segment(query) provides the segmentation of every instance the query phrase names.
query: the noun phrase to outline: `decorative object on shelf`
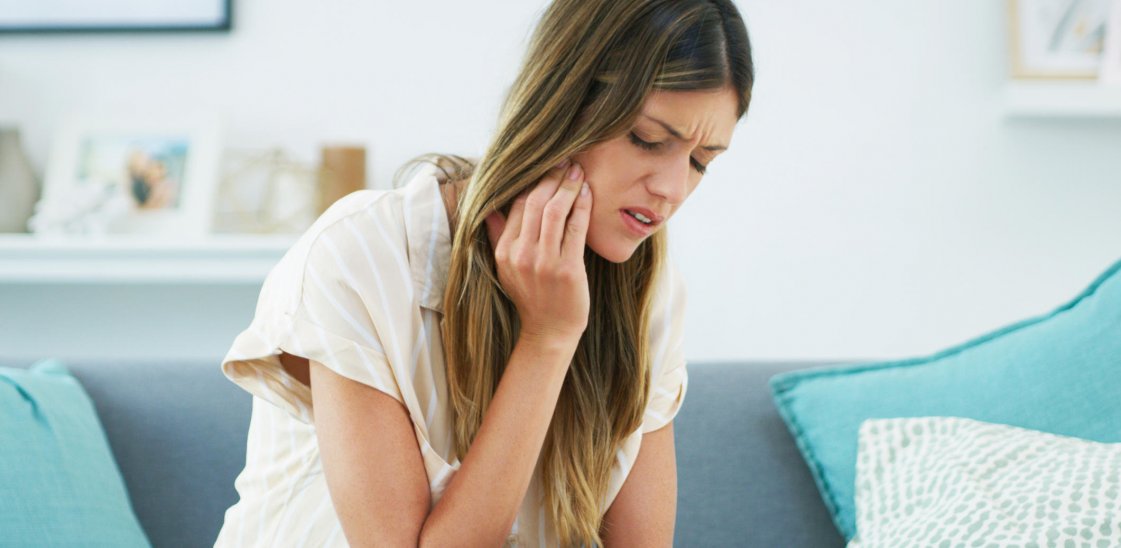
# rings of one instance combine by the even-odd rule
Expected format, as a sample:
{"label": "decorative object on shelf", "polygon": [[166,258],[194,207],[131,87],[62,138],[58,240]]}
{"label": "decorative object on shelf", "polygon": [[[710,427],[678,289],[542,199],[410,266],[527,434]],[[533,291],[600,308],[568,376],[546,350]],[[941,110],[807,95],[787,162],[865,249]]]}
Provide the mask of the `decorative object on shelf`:
{"label": "decorative object on shelf", "polygon": [[39,183],[22,148],[19,130],[15,128],[0,128],[0,233],[27,232],[27,223],[33,211],[33,207],[39,196]]}
{"label": "decorative object on shelf", "polygon": [[1013,78],[1021,79],[1052,78],[1081,79],[1096,79],[1102,61],[1108,18],[1112,0],[1008,0],[1011,46],[1011,66]]}
{"label": "decorative object on shelf", "polygon": [[321,150],[321,158],[318,183],[319,187],[319,195],[318,212],[322,213],[334,202],[350,193],[366,188],[366,149],[361,146],[323,146]]}
{"label": "decorative object on shelf", "polygon": [[232,21],[232,0],[147,0],[140,2],[129,0],[98,0],[31,2],[16,0],[0,0],[0,33],[84,32],[230,31]]}
{"label": "decorative object on shelf", "polygon": [[1103,58],[1099,74],[1099,81],[1103,84],[1114,86],[1121,86],[1121,0],[1113,0],[1108,23]]}
{"label": "decorative object on shelf", "polygon": [[219,123],[210,116],[199,114],[178,121],[166,120],[162,122],[76,119],[65,125],[56,137],[49,163],[42,197],[30,224],[32,231],[39,234],[70,234],[142,233],[178,237],[197,237],[210,232],[214,187],[217,177]]}
{"label": "decorative object on shelf", "polygon": [[216,203],[214,232],[223,233],[280,234],[300,233],[307,229],[316,218],[318,205],[317,170],[306,163],[295,159],[285,150],[277,148],[263,151],[227,151]]}

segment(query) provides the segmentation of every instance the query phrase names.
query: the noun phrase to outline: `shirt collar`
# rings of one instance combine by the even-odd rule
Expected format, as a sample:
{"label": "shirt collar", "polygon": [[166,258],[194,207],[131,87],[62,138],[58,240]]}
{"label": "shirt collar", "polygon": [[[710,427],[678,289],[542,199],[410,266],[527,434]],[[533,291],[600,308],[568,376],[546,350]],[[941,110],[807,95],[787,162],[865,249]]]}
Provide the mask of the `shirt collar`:
{"label": "shirt collar", "polygon": [[421,307],[443,313],[443,299],[450,261],[451,239],[446,207],[439,187],[438,174],[442,171],[434,165],[425,164],[403,189],[403,209],[410,269],[414,292]]}

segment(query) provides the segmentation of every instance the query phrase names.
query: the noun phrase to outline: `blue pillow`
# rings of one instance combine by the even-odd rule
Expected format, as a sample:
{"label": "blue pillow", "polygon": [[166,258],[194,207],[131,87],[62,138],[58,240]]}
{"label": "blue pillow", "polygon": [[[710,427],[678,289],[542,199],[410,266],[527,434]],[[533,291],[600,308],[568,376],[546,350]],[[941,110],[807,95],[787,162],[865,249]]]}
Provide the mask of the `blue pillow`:
{"label": "blue pillow", "polygon": [[43,361],[27,369],[0,368],[0,527],[0,544],[7,546],[87,546],[148,547],[149,543],[131,507],[126,489],[91,401],[76,379],[57,361]]}
{"label": "blue pillow", "polygon": [[865,419],[934,416],[955,416],[1109,443],[1121,441],[1121,261],[1113,265],[1077,298],[1048,315],[1023,321],[925,358],[857,365],[827,367],[779,374],[770,380],[774,400],[810,469],[835,525],[847,540],[855,535],[854,487],[859,426]]}

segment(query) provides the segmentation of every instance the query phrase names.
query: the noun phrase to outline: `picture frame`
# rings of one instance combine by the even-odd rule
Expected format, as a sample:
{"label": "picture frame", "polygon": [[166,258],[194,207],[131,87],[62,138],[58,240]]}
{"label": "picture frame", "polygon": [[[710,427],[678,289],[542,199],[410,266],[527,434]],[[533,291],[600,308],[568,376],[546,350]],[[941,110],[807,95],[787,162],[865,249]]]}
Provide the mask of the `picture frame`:
{"label": "picture frame", "polygon": [[65,235],[124,234],[190,238],[200,237],[210,233],[214,209],[214,200],[220,165],[220,123],[216,116],[198,113],[181,119],[137,120],[71,118],[56,134],[48,163],[41,197],[29,225],[33,233]]}
{"label": "picture frame", "polygon": [[232,29],[233,0],[146,0],[139,2],[132,0],[54,0],[48,1],[0,0],[0,33],[68,33],[209,31],[226,33]]}
{"label": "picture frame", "polygon": [[1099,74],[1099,82],[1105,85],[1116,86],[1121,86],[1121,0],[1113,0],[1107,28],[1107,33],[1102,63]]}
{"label": "picture frame", "polygon": [[1011,76],[1015,79],[1097,79],[1102,61],[1107,27],[1112,0],[1008,0]]}

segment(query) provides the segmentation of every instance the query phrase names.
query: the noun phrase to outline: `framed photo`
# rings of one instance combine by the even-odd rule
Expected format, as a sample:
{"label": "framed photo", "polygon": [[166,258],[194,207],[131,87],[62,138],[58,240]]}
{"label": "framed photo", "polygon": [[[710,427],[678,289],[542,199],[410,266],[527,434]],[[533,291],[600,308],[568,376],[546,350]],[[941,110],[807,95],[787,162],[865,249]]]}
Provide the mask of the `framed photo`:
{"label": "framed photo", "polygon": [[1099,75],[1099,81],[1103,84],[1114,86],[1121,86],[1121,0],[1113,0],[1112,7],[1108,24],[1104,53]]}
{"label": "framed photo", "polygon": [[65,125],[57,135],[49,161],[41,199],[30,222],[32,232],[43,234],[137,234],[182,237],[202,236],[210,231],[219,166],[219,124],[215,117],[199,115],[187,120],[151,122],[139,121],[129,123],[76,119]]}
{"label": "framed photo", "polygon": [[48,0],[0,0],[0,33],[79,32],[222,31],[229,31],[232,26],[232,0]]}
{"label": "framed photo", "polygon": [[1011,44],[1011,66],[1013,78],[1074,79],[1096,79],[1102,62],[1108,21],[1112,0],[1008,0]]}

